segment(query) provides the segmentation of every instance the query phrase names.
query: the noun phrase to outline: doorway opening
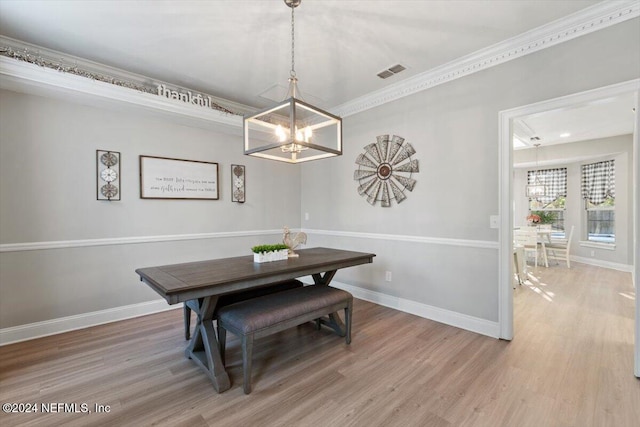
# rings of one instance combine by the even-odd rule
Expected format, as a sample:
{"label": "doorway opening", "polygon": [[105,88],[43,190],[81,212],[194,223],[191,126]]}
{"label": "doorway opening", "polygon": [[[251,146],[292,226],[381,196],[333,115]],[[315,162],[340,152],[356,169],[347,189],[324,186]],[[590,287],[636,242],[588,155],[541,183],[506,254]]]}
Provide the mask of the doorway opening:
{"label": "doorway opening", "polygon": [[[640,89],[640,79],[545,101],[500,112],[499,116],[500,142],[500,227],[499,234],[500,246],[499,275],[500,279],[499,300],[499,312],[500,338],[510,340],[514,337],[513,295],[513,279],[514,275],[513,256],[513,229],[516,224],[514,194],[519,190],[514,188],[514,160],[513,137],[518,120],[524,117],[533,117],[555,111],[565,111],[576,108],[576,106],[595,105],[604,101],[619,97],[631,97],[636,113],[632,118],[634,126],[631,157],[628,161],[631,178],[629,186],[631,198],[629,202],[631,214],[628,223],[632,230],[628,249],[633,255],[631,262],[634,287],[638,290],[638,280],[640,268],[637,261],[638,255],[640,221],[639,217],[640,207],[638,166],[640,162],[638,135],[638,93]],[[640,377],[640,313],[639,304],[635,302],[635,363],[634,368],[636,376]]]}

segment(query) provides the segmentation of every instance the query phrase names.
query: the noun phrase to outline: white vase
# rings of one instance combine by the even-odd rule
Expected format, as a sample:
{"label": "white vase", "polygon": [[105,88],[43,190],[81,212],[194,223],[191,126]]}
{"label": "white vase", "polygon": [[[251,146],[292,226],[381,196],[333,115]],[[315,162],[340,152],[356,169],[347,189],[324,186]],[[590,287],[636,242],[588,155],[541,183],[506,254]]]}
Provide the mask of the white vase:
{"label": "white vase", "polygon": [[259,263],[270,262],[284,260],[288,259],[288,249],[283,249],[283,250],[268,252],[254,253],[254,262]]}

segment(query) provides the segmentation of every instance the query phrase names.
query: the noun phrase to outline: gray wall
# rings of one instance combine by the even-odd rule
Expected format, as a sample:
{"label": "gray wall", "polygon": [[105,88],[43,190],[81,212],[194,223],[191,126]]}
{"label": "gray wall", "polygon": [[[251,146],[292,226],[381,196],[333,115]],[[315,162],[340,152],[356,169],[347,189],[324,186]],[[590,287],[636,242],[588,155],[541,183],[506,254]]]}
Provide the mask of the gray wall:
{"label": "gray wall", "polygon": [[[309,220],[303,222],[303,228],[329,231],[320,233],[327,245],[348,248],[370,248],[378,254],[372,270],[338,272],[336,280],[354,283],[365,289],[389,294],[427,305],[492,321],[498,321],[498,246],[483,248],[476,241],[494,243],[498,241],[498,230],[489,228],[489,216],[498,212],[499,165],[498,115],[500,111],[633,79],[640,77],[640,57],[639,20],[635,19],[430,89],[346,118],[344,122],[345,154],[337,160],[304,166],[302,173],[302,213],[309,212]],[[357,155],[380,134],[396,134],[402,136],[416,148],[420,166],[417,185],[406,201],[390,208],[372,207],[357,192],[353,174]],[[385,282],[383,273],[388,270],[393,272],[393,282]],[[416,236],[422,239],[419,243],[405,241],[405,236]],[[459,246],[450,241],[439,243],[438,239],[458,240]],[[339,232],[358,232],[362,235],[345,234]]]}
{"label": "gray wall", "polygon": [[[277,229],[285,225],[323,231],[310,234],[309,246],[329,246],[376,252],[373,266],[342,270],[335,279],[361,288],[493,322],[498,320],[498,231],[489,227],[489,216],[498,212],[498,111],[640,77],[640,20],[634,19],[433,88],[344,119],[344,156],[296,166],[243,157],[240,138],[152,119],[144,115],[127,114],[11,92],[0,92],[0,244],[14,243]],[[242,254],[254,243],[280,239],[280,235],[149,243],[0,253],[0,329],[156,299],[157,295],[138,281],[133,271],[137,267]],[[357,155],[380,134],[398,134],[415,146],[420,164],[417,186],[404,203],[388,208],[372,207],[357,193],[353,173]],[[138,199],[138,155],[142,154],[220,162],[221,201],[142,201]],[[95,201],[95,149],[107,149],[122,152],[123,201],[110,203]],[[229,202],[229,164],[247,164],[247,203],[240,205]],[[385,270],[394,273],[391,283],[384,280]]]}
{"label": "gray wall", "polygon": [[[58,100],[0,90],[0,243],[6,244],[231,232],[281,230],[283,225],[300,228],[300,167],[243,156],[241,137],[174,124],[147,116],[90,107]],[[0,329],[158,299],[158,295],[140,282],[133,271],[139,267],[246,254],[254,244],[281,241],[281,234],[223,238],[10,252],[0,253]],[[216,201],[200,201],[144,200],[139,198],[139,158],[140,154],[219,162],[220,199]],[[116,202],[96,201],[96,149],[119,151],[122,157],[122,200]],[[247,203],[239,204],[230,202],[230,167],[231,163],[247,165]]]}
{"label": "gray wall", "polygon": [[[571,226],[576,226],[572,241],[571,254],[578,257],[602,261],[629,266],[633,265],[632,193],[632,184],[633,176],[631,166],[633,142],[631,134],[608,138],[539,148],[540,168],[553,167],[567,167],[567,202],[565,216],[565,228],[568,234]],[[615,218],[616,241],[614,249],[607,249],[581,246],[580,241],[586,241],[586,227],[584,219],[584,203],[581,197],[581,165],[609,159],[615,160],[616,174],[616,195]],[[514,202],[515,208],[514,219],[515,225],[523,225],[528,212],[528,201],[524,190],[527,180],[527,171],[536,167],[514,168]],[[514,163],[523,162],[530,163],[535,161],[535,150],[519,150],[514,152]],[[572,161],[563,159],[577,159],[582,157],[589,160]]]}

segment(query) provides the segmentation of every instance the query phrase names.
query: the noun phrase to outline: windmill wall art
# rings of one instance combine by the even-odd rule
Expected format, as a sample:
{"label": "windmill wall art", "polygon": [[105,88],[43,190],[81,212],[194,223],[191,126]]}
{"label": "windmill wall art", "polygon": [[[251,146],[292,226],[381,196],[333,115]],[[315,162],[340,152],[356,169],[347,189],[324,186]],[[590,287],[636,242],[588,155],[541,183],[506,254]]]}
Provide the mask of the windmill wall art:
{"label": "windmill wall art", "polygon": [[393,199],[399,204],[407,198],[406,191],[412,191],[417,181],[411,176],[419,171],[418,160],[412,158],[416,152],[412,145],[405,142],[405,138],[395,135],[390,139],[388,135],[380,135],[376,137],[377,141],[364,147],[364,152],[357,157],[356,162],[358,168],[354,173],[354,179],[359,182],[358,193],[366,199],[369,204],[375,206],[376,202],[380,202],[381,207],[390,207]]}

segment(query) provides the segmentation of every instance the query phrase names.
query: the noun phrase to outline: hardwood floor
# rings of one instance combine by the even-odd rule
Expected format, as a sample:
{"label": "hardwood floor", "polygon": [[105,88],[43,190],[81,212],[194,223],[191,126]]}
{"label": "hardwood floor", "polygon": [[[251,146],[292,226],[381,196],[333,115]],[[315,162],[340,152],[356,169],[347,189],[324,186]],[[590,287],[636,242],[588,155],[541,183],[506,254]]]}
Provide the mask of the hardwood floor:
{"label": "hardwood floor", "polygon": [[[511,342],[496,340],[362,301],[355,300],[352,343],[349,347],[342,338],[308,324],[257,341],[254,353],[252,394],[243,395],[239,341],[229,336],[227,364],[233,388],[218,395],[204,374],[185,355],[181,309],[25,342],[0,348],[0,401],[44,404],[65,403],[87,404],[91,413],[65,413],[62,406],[59,413],[0,414],[1,426],[131,426],[152,425],[175,426],[544,426],[638,426],[640,418],[640,381],[633,376],[633,311],[635,300],[630,274],[576,263],[568,270],[562,266],[540,267],[514,292],[516,338]],[[109,405],[109,412],[97,413],[94,405]]]}

